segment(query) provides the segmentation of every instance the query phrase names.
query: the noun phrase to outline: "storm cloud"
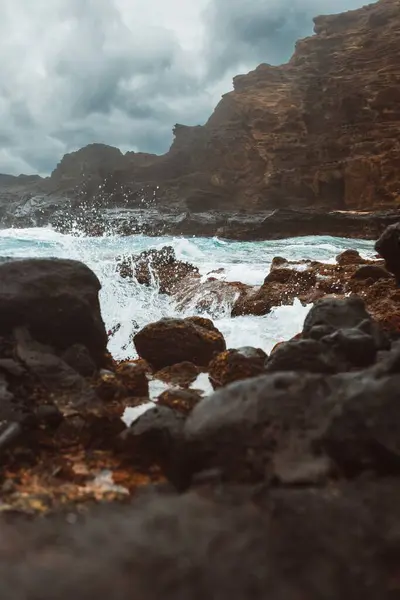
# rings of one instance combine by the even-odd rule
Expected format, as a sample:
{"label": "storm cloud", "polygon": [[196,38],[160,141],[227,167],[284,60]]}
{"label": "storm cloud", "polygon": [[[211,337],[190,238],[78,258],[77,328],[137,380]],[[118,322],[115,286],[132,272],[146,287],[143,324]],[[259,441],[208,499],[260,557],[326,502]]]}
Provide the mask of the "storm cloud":
{"label": "storm cloud", "polygon": [[2,0],[2,15],[0,21],[0,173],[49,173],[64,154],[92,142],[103,142],[127,150],[162,153],[167,150],[172,140],[172,128],[175,123],[196,124],[204,123],[223,92],[229,91],[233,75],[252,69],[261,62],[276,64],[286,61],[291,55],[296,39],[312,34],[312,17],[318,14],[336,12],[361,6],[362,0],[213,0],[145,0],[70,0]]}

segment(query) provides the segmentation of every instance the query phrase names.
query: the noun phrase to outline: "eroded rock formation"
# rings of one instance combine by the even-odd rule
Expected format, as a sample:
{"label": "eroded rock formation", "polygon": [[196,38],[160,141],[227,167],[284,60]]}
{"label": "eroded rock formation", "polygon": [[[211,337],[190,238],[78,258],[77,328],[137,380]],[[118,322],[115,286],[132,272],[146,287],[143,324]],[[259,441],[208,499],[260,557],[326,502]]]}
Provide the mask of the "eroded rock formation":
{"label": "eroded rock formation", "polygon": [[[400,152],[398,141],[400,126],[400,69],[398,59],[400,48],[400,0],[380,0],[361,9],[315,19],[315,35],[298,42],[292,59],[283,66],[261,65],[248,74],[234,77],[234,91],[225,94],[204,126],[191,127],[175,125],[175,138],[169,151],[163,156],[129,152],[124,155],[117,149],[100,144],[92,144],[64,157],[48,179],[2,177],[0,181],[0,215],[4,223],[51,222],[60,227],[72,227],[65,213],[72,213],[74,224],[94,234],[102,233],[109,226],[123,233],[132,233],[141,227],[147,233],[216,234],[245,239],[256,239],[302,234],[328,233],[376,237],[390,223],[381,216],[379,222],[366,215],[352,218],[353,211],[363,212],[397,210],[400,202],[398,179]],[[146,223],[135,215],[112,221],[114,214],[103,218],[87,213],[90,207],[135,209],[157,207],[156,215],[147,214]],[[218,210],[219,216],[210,221],[193,215]],[[257,216],[255,223],[243,219],[249,213]],[[172,211],[174,216],[160,215],[160,211]],[[278,208],[282,213],[270,214]]]}

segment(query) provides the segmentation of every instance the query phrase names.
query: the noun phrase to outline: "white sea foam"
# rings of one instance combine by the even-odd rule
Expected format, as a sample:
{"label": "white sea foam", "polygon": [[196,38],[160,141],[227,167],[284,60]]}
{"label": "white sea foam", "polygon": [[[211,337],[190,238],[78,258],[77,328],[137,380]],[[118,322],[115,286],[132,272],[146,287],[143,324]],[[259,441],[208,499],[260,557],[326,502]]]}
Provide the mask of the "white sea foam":
{"label": "white sea foam", "polygon": [[[312,259],[333,263],[336,255],[347,248],[356,248],[364,257],[373,257],[373,242],[329,237],[307,237],[275,241],[253,242],[237,242],[208,238],[161,237],[152,238],[141,235],[125,237],[108,236],[97,238],[61,234],[49,228],[29,228],[0,230],[0,254],[4,256],[27,257],[43,257],[54,256],[81,260],[94,270],[102,283],[101,299],[102,313],[108,329],[120,324],[120,329],[110,341],[109,348],[116,358],[133,357],[135,352],[131,337],[135,329],[166,316],[180,316],[170,298],[160,295],[156,286],[146,287],[120,278],[116,270],[116,257],[122,254],[131,255],[152,247],[161,248],[164,244],[173,246],[178,258],[194,263],[204,275],[214,270],[225,269],[215,277],[231,281],[239,281],[253,285],[260,285],[269,271],[273,256],[281,256],[290,260]],[[269,352],[276,343],[291,337],[300,331],[308,308],[295,301],[293,305],[276,308],[268,315],[261,317],[245,316],[232,319],[230,315],[231,305],[218,306],[217,314],[211,310],[210,316],[225,335],[228,347],[253,346],[260,347]],[[193,314],[193,308],[188,307],[184,314]]]}

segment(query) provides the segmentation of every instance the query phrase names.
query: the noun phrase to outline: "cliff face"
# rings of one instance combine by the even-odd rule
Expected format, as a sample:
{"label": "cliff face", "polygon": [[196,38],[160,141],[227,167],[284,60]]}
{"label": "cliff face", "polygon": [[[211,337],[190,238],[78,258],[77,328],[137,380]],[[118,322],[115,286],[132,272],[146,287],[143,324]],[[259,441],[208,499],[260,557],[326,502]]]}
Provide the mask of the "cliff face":
{"label": "cliff face", "polygon": [[[0,177],[0,220],[2,224],[26,223],[27,215],[33,224],[47,222],[51,215],[93,208],[124,207],[133,209],[152,206],[160,213],[166,208],[179,213],[217,211],[228,213],[244,210],[259,215],[280,207],[285,219],[299,219],[285,209],[316,209],[325,214],[330,211],[374,211],[400,208],[400,0],[381,0],[361,9],[334,16],[316,17],[314,35],[298,42],[294,55],[288,64],[277,67],[263,64],[253,71],[234,78],[234,90],[224,96],[205,125],[193,127],[175,125],[175,139],[168,153],[162,156],[130,152],[123,154],[117,149],[101,144],[93,144],[65,156],[48,179]],[[317,225],[299,226],[298,234],[314,232]],[[195,227],[195,234],[209,233],[203,222]],[[332,230],[327,225],[323,231],[338,233],[336,225]]]}
{"label": "cliff face", "polygon": [[299,41],[289,64],[277,67],[262,64],[251,73],[234,78],[234,90],[223,97],[208,122],[202,127],[176,126],[174,143],[167,155],[145,159],[133,154],[122,161],[120,179],[134,189],[159,187],[156,195],[161,204],[185,204],[193,210],[238,209],[255,210],[280,207],[302,208],[309,207],[336,210],[362,210],[399,207],[400,203],[400,0],[381,0],[375,4],[340,15],[315,18],[315,36]]}

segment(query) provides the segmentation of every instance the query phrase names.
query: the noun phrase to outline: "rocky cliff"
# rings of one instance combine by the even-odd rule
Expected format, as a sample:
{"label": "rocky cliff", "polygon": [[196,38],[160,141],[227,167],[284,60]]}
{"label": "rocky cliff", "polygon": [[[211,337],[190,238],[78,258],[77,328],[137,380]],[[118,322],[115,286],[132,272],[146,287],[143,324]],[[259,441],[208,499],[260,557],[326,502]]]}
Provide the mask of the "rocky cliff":
{"label": "rocky cliff", "polygon": [[[342,14],[315,18],[315,35],[297,43],[294,55],[288,64],[276,67],[263,64],[248,74],[235,77],[233,91],[223,97],[205,126],[190,127],[175,125],[173,145],[164,156],[130,152],[124,155],[117,149],[96,143],[65,156],[48,179],[30,184],[29,207],[40,205],[42,218],[67,209],[60,201],[68,198],[68,207],[74,210],[81,206],[138,208],[156,204],[158,208],[177,212],[204,213],[208,212],[268,214],[275,209],[326,212],[335,211],[384,211],[398,208],[400,203],[400,187],[398,175],[400,164],[400,62],[400,0],[380,0],[374,4]],[[8,214],[15,213],[13,202],[7,204]],[[6,187],[15,194],[15,186],[8,182]]]}
{"label": "rocky cliff", "polygon": [[137,180],[149,182],[155,181],[161,185],[160,201],[185,200],[192,210],[234,208],[256,209],[318,207],[331,210],[366,210],[384,207],[398,207],[400,200],[399,170],[400,158],[399,132],[400,128],[400,0],[382,0],[364,8],[335,16],[315,18],[315,35],[299,42],[290,63],[278,67],[262,64],[251,73],[234,78],[234,90],[223,97],[204,127],[175,127],[175,140],[169,152],[151,165],[136,171]]}

